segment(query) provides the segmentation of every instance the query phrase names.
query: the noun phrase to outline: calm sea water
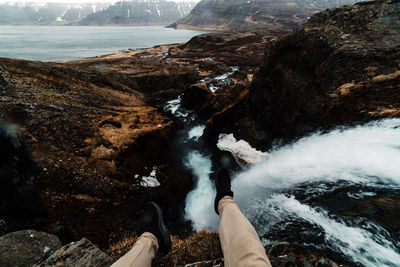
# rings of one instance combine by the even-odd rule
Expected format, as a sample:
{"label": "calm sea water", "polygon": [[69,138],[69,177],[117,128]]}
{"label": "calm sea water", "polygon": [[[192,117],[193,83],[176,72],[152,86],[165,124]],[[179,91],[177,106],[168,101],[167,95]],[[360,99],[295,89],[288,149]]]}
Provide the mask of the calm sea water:
{"label": "calm sea water", "polygon": [[5,57],[46,61],[52,61],[95,56],[113,53],[123,50],[150,47],[157,45],[189,41],[194,36],[204,33],[204,31],[178,30],[162,27],[164,26],[129,26],[117,27],[85,26],[0,26],[0,57]]}

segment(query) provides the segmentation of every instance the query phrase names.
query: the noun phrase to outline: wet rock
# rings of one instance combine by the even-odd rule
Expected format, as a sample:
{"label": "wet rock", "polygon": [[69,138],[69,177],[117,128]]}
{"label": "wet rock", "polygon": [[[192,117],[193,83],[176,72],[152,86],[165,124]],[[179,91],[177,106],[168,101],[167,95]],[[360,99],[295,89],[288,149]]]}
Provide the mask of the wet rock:
{"label": "wet rock", "polygon": [[193,85],[186,89],[183,94],[181,103],[184,108],[192,110],[198,113],[202,110],[203,106],[211,100],[212,96],[212,94],[205,84],[203,83],[204,84]]}
{"label": "wet rock", "polygon": [[395,196],[389,196],[359,201],[352,207],[348,209],[344,210],[339,213],[355,217],[360,216],[373,219],[377,223],[385,228],[396,240],[400,240],[400,195]]}
{"label": "wet rock", "polygon": [[21,231],[10,233],[0,237],[0,266],[6,267],[23,266],[29,267],[42,261],[62,246],[60,240],[55,236],[47,233],[34,231],[35,230],[25,230]]}
{"label": "wet rock", "polygon": [[55,266],[92,266],[107,267],[111,265],[113,261],[108,255],[103,252],[87,239],[83,238],[80,240],[66,245],[60,248],[52,254],[44,261],[37,265],[35,265],[36,267]]}
{"label": "wet rock", "polygon": [[311,254],[305,255],[299,252],[292,248],[290,248],[284,245],[273,245],[266,248],[267,255],[270,260],[272,266],[282,266],[305,267],[330,267],[347,266],[351,266],[346,264],[339,264],[333,261],[326,257],[315,254]]}
{"label": "wet rock", "polygon": [[216,259],[218,260],[206,261],[199,262],[183,265],[179,265],[182,267],[223,267],[224,265],[224,259]]}
{"label": "wet rock", "polygon": [[313,247],[323,246],[325,239],[325,235],[323,231],[316,226],[304,220],[297,219],[299,220],[291,220],[279,223],[273,226],[264,236],[264,237],[274,241],[285,242],[294,246],[300,246],[304,244],[313,244]]}
{"label": "wet rock", "polygon": [[326,129],[341,124],[349,125],[387,117],[400,116],[399,89],[400,72],[398,63],[400,59],[399,47],[400,25],[398,18],[398,1],[387,1],[372,1],[323,11],[315,15],[301,28],[279,40],[268,43],[262,66],[251,86],[248,95],[210,120],[205,131],[207,138],[214,143],[221,132],[234,133],[239,138],[247,140],[258,148],[269,148],[276,139],[288,141],[317,129]]}

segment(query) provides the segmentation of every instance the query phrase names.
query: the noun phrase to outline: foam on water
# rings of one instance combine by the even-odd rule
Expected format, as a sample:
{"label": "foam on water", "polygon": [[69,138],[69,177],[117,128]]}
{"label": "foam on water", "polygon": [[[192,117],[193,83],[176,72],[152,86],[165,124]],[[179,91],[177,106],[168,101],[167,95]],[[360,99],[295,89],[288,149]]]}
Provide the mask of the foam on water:
{"label": "foam on water", "polygon": [[[348,225],[339,219],[330,217],[326,211],[310,207],[289,196],[285,196],[277,193],[294,190],[301,185],[314,184],[323,186],[310,186],[312,190],[322,190],[327,192],[333,188],[324,185],[339,183],[345,181],[351,184],[364,185],[370,187],[400,188],[400,119],[387,119],[361,126],[352,128],[334,130],[326,134],[317,133],[301,139],[294,143],[269,151],[269,158],[232,178],[232,188],[235,193],[235,197],[241,209],[253,224],[260,235],[264,235],[273,224],[292,216],[306,220],[324,230],[326,237],[326,241],[332,249],[345,255],[355,262],[368,266],[394,266],[400,264],[400,254],[392,242],[385,237],[383,229],[375,226],[370,229],[365,229],[357,225]],[[219,220],[214,217],[212,201],[215,195],[215,190],[209,178],[211,163],[199,154],[191,154],[188,161],[194,163],[189,165],[199,180],[196,189],[189,194],[186,205],[186,217],[193,221],[195,229],[217,229]],[[200,158],[206,162],[201,162]]]}
{"label": "foam on water", "polygon": [[194,139],[196,141],[202,136],[205,128],[205,125],[200,125],[193,127],[188,133],[188,139]]}
{"label": "foam on water", "polygon": [[[301,218],[321,228],[325,234],[325,241],[332,250],[336,251],[348,256],[352,261],[361,263],[364,266],[398,266],[400,263],[400,255],[392,242],[386,239],[385,235],[386,231],[377,225],[369,224],[370,231],[361,228],[349,226],[344,222],[331,218],[325,210],[312,208],[299,202],[293,197],[288,197],[281,194],[277,194],[266,200],[262,203],[264,208],[263,212],[263,216],[274,217],[276,221],[283,217],[293,216]],[[260,217],[260,214],[255,215]]]}
{"label": "foam on water", "polygon": [[193,120],[193,112],[186,110],[181,106],[182,97],[180,95],[177,99],[173,99],[167,102],[167,104],[164,108],[165,111],[169,111],[174,115],[179,118],[180,118],[185,122]]}
{"label": "foam on water", "polygon": [[246,167],[250,165],[259,163],[264,160],[268,157],[268,153],[264,153],[255,149],[251,147],[249,143],[243,140],[236,140],[233,134],[220,134],[217,146],[221,150],[230,152],[234,157],[237,163],[242,167]]}

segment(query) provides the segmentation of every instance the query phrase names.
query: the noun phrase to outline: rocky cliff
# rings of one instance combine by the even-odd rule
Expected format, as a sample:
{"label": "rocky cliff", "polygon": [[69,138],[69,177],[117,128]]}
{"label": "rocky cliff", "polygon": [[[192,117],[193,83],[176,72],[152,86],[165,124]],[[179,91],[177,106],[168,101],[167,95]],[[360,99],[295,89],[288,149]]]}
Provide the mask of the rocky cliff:
{"label": "rocky cliff", "polygon": [[273,29],[294,29],[306,22],[308,18],[317,12],[323,9],[341,5],[354,3],[354,0],[343,0],[337,1],[327,0],[323,1],[307,0],[281,0],[277,1],[271,0],[201,0],[188,16],[169,26],[180,29],[204,29],[215,30],[238,29],[252,28],[261,27]]}
{"label": "rocky cliff", "polygon": [[326,10],[315,15],[301,28],[279,40],[271,42],[267,45],[262,66],[247,93],[234,104],[209,120],[206,133],[213,142],[220,132],[233,132],[238,136],[250,141],[259,148],[268,148],[276,139],[290,140],[318,129],[326,129],[341,124],[353,124],[388,117],[400,116],[399,88],[400,70],[399,66],[400,58],[400,3],[396,1],[375,1]]}
{"label": "rocky cliff", "polygon": [[180,19],[188,15],[195,5],[195,2],[179,2],[160,0],[153,0],[151,1],[124,1],[118,2],[101,11],[89,15],[85,18],[79,21],[78,25],[153,25],[161,25],[170,23]]}
{"label": "rocky cliff", "polygon": [[[229,73],[231,64],[246,72],[238,71],[220,91],[213,93],[206,88],[206,96],[215,101],[215,108],[220,109],[224,103],[216,101],[228,93],[230,87],[238,86],[239,93],[249,81],[249,77],[258,69],[266,42],[278,36],[274,33],[255,31],[234,37],[234,33],[213,33],[199,37],[186,44],[167,45],[142,50],[122,52],[113,55],[55,63],[48,63],[0,58],[0,123],[6,122],[0,129],[0,145],[7,148],[0,153],[0,235],[17,230],[31,228],[57,234],[63,242],[77,240],[85,236],[104,249],[133,231],[143,203],[152,200],[162,204],[173,233],[180,234],[187,229],[181,221],[181,210],[186,194],[192,186],[191,174],[180,168],[172,155],[174,137],[183,124],[164,108],[169,100],[176,98],[193,85],[198,84],[205,87],[222,82],[207,78]],[[259,61],[248,61],[246,53],[237,53],[247,46],[255,49],[253,57]],[[145,182],[154,179],[161,185],[155,188]],[[218,38],[220,46],[215,47]]]}

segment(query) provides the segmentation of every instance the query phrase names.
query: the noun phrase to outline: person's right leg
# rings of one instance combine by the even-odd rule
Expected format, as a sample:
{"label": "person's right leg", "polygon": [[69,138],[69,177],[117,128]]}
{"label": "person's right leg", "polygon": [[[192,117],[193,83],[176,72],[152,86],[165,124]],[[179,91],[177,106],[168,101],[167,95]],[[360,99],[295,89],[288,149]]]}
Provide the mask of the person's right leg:
{"label": "person's right leg", "polygon": [[238,266],[242,267],[255,266],[271,266],[269,260],[258,236],[254,228],[247,219],[241,212],[233,198],[233,193],[230,188],[230,180],[229,173],[225,170],[221,170],[218,174],[216,180],[217,194],[215,202],[216,213],[219,214],[221,218],[219,229],[219,234],[225,261],[225,266],[230,267]]}

